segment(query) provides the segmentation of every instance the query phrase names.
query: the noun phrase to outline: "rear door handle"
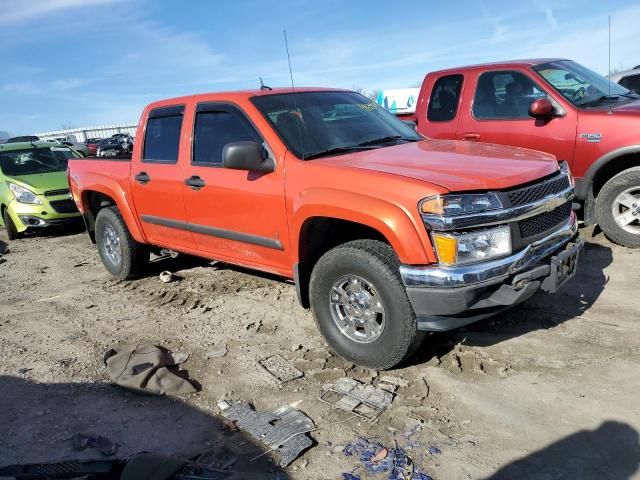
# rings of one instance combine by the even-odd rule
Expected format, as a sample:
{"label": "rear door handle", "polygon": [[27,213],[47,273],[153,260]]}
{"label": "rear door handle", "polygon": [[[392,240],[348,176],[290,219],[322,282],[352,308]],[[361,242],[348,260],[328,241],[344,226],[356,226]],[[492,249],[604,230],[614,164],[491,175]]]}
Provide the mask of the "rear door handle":
{"label": "rear door handle", "polygon": [[461,138],[465,141],[478,141],[480,138],[480,134],[478,133],[473,132],[471,133],[467,133],[463,134],[463,138]]}
{"label": "rear door handle", "polygon": [[189,178],[185,179],[184,183],[188,186],[193,190],[198,190],[202,188],[206,185],[204,181],[198,176],[192,176]]}
{"label": "rear door handle", "polygon": [[140,182],[138,183],[144,184],[148,183],[151,179],[151,178],[147,173],[143,171],[144,172],[140,172],[134,176],[135,181]]}

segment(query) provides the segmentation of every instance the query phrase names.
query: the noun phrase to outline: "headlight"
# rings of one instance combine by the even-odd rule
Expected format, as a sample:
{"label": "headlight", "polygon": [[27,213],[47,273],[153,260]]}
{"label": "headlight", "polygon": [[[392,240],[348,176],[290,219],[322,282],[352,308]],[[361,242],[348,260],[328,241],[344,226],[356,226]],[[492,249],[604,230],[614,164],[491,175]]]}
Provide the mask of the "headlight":
{"label": "headlight", "polygon": [[30,204],[41,204],[43,203],[37,195],[30,190],[24,187],[12,183],[8,183],[9,188],[18,202]]}
{"label": "headlight", "polygon": [[489,193],[484,194],[438,195],[426,198],[420,202],[420,213],[425,214],[452,216],[470,213],[474,213],[503,208],[497,194]]}
{"label": "headlight", "polygon": [[572,175],[569,165],[567,161],[560,161],[559,164],[560,171],[564,174],[568,176],[571,185],[575,187],[575,181]]}
{"label": "headlight", "polygon": [[440,264],[447,265],[472,263],[508,255],[512,252],[510,229],[506,226],[499,226],[501,227],[467,233],[458,234],[433,232],[432,235],[438,258]]}

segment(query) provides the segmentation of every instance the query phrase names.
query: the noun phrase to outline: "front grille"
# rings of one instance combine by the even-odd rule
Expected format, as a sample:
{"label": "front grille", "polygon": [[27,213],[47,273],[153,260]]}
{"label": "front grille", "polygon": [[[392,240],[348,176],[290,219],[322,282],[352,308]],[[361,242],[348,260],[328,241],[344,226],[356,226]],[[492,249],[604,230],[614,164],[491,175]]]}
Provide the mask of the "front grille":
{"label": "front grille", "polygon": [[560,175],[539,183],[507,192],[507,195],[513,207],[528,204],[542,199],[549,195],[556,194],[565,190],[571,186],[566,175]]}
{"label": "front grille", "polygon": [[69,189],[57,189],[59,190],[55,190],[47,191],[43,194],[47,197],[59,196],[63,195],[67,195],[71,192],[70,191]]}
{"label": "front grille", "polygon": [[49,202],[51,206],[57,213],[66,214],[73,213],[77,213],[78,211],[77,207],[74,201],[70,199],[64,200],[58,200]]}
{"label": "front grille", "polygon": [[538,235],[560,225],[568,220],[570,216],[572,207],[571,201],[566,203],[555,209],[523,220],[518,223],[521,238],[525,239],[531,237]]}

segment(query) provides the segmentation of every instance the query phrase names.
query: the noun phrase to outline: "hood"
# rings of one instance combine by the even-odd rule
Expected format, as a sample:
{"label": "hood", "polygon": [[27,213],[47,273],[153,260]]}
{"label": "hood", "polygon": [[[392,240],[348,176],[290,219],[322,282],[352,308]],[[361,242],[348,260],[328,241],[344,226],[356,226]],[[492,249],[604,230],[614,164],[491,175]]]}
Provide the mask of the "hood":
{"label": "hood", "polygon": [[12,177],[6,177],[6,180],[23,186],[28,188],[37,194],[43,194],[45,191],[69,188],[66,171],[59,171],[48,173],[16,176]]}
{"label": "hood", "polygon": [[640,99],[632,102],[625,103],[618,106],[614,106],[612,109],[614,112],[627,113],[638,115],[640,115]]}
{"label": "hood", "polygon": [[456,192],[478,190],[505,189],[536,180],[558,171],[558,165],[554,156],[533,150],[490,144],[444,140],[426,140],[416,142],[314,160],[310,161],[393,174],[431,183]]}

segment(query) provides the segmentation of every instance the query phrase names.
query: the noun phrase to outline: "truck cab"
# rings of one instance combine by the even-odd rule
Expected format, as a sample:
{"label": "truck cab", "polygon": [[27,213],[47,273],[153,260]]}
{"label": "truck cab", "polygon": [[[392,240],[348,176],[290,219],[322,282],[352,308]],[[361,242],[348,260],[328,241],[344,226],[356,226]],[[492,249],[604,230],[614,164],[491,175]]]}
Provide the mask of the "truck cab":
{"label": "truck cab", "polygon": [[430,73],[424,78],[416,109],[417,131],[426,137],[517,146],[548,152],[561,161],[567,161],[576,179],[576,197],[584,207],[583,216],[586,223],[598,223],[610,239],[624,246],[640,247],[640,96],[572,61],[561,59],[538,59],[495,63],[456,68]]}

